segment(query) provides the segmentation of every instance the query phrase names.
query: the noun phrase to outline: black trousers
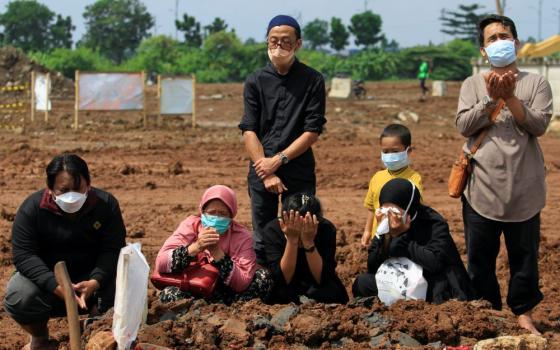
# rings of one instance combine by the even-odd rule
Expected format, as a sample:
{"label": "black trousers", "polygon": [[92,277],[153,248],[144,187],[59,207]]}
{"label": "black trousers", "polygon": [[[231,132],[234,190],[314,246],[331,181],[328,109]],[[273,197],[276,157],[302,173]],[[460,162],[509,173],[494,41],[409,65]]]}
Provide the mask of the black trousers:
{"label": "black trousers", "polygon": [[[249,195],[251,199],[252,220],[254,244],[257,259],[257,263],[263,266],[266,266],[266,256],[262,238],[263,234],[262,230],[266,224],[274,219],[278,217],[278,195],[262,189],[262,185],[254,184],[249,178]],[[306,182],[298,185],[292,184],[285,184],[289,189],[282,194],[282,200],[294,193],[305,193],[311,195],[315,195],[316,187],[316,182]]]}
{"label": "black trousers", "polygon": [[469,204],[466,199],[462,197],[464,228],[468,259],[468,272],[477,297],[490,301],[494,309],[502,309],[502,302],[499,285],[496,275],[496,260],[500,247],[500,237],[503,232],[507,250],[510,272],[507,300],[508,305],[514,314],[520,315],[534,308],[543,298],[538,283],[538,254],[540,238],[540,213],[523,222],[501,222],[486,218],[477,213]]}
{"label": "black trousers", "polygon": [[352,286],[352,293],[354,297],[363,297],[378,296],[378,290],[375,278],[375,274],[370,273],[366,272],[361,274],[356,277]]}
{"label": "black trousers", "polygon": [[429,90],[426,86],[425,83],[426,79],[424,78],[425,79],[420,79],[420,87],[422,91],[423,95],[424,94]]}

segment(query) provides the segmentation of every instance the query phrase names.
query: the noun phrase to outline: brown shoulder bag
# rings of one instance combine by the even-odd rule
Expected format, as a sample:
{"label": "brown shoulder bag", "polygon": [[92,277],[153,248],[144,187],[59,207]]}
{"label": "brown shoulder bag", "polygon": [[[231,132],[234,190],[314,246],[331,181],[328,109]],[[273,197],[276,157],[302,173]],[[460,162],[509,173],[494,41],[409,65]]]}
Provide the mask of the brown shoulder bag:
{"label": "brown shoulder bag", "polygon": [[[472,169],[471,161],[480,146],[482,141],[489,131],[489,127],[485,127],[480,133],[470,149],[470,154],[466,154],[462,148],[459,156],[452,166],[448,181],[448,188],[449,196],[453,198],[459,198],[463,193]],[[505,103],[502,99],[500,99],[496,108],[491,114],[490,119],[494,122],[503,107]]]}

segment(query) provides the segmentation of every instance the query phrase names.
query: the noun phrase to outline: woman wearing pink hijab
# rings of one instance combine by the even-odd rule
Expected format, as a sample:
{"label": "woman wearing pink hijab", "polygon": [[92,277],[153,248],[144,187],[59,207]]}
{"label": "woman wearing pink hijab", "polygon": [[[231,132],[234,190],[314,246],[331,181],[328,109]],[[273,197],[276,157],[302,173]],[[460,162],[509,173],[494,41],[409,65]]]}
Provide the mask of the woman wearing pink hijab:
{"label": "woman wearing pink hijab", "polygon": [[[204,193],[199,204],[199,214],[188,216],[165,242],[157,255],[155,267],[158,273],[178,273],[182,271],[200,254],[204,255],[219,271],[218,283],[209,301],[222,301],[228,303],[239,300],[247,300],[258,297],[265,298],[271,286],[271,282],[268,272],[263,269],[257,269],[252,234],[247,228],[233,220],[237,212],[237,201],[235,193],[231,188],[221,185],[216,185],[207,189]],[[162,302],[169,302],[193,296],[188,292],[181,291],[178,287],[168,286],[161,291],[160,298]]]}

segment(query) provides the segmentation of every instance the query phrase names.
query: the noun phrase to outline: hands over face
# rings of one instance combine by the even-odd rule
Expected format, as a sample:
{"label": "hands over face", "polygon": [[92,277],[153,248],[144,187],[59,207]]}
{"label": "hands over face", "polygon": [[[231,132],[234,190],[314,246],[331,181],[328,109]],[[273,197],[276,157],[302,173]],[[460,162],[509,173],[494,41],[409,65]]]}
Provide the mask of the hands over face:
{"label": "hands over face", "polygon": [[378,208],[375,212],[376,220],[380,226],[382,222],[387,216],[389,230],[388,234],[392,237],[396,237],[409,230],[411,221],[408,213],[404,222],[403,221],[403,213],[404,211],[400,208],[392,206]]}
{"label": "hands over face", "polygon": [[291,243],[298,243],[303,227],[303,217],[297,211],[291,210],[289,212],[285,211],[282,212],[282,216],[278,218],[281,230],[286,235],[286,239]]}
{"label": "hands over face", "polygon": [[317,234],[318,227],[318,223],[317,216],[313,215],[308,211],[303,219],[303,225],[301,235],[301,240],[304,247],[308,247],[314,244],[314,240]]}
{"label": "hands over face", "polygon": [[389,235],[394,238],[399,236],[410,229],[411,220],[410,215],[407,214],[405,219],[403,223],[403,215],[402,211],[398,214],[392,211],[388,212],[389,226]]}
{"label": "hands over face", "polygon": [[318,221],[317,216],[308,212],[305,216],[300,215],[300,213],[291,209],[289,213],[284,211],[281,218],[279,218],[280,227],[286,236],[287,240],[291,243],[298,243],[300,240],[306,246],[313,245],[315,237],[316,237],[318,228]]}

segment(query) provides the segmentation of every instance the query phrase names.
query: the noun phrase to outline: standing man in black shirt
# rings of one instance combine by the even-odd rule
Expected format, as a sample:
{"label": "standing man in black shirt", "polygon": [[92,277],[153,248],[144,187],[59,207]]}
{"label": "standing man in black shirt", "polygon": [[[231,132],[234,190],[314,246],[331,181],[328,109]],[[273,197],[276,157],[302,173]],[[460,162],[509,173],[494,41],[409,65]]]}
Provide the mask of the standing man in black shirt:
{"label": "standing man in black shirt", "polygon": [[262,228],[278,214],[278,195],[285,196],[294,193],[301,192],[314,195],[316,187],[315,162],[311,147],[317,140],[326,122],[325,116],[325,92],[324,79],[320,73],[300,62],[294,55],[302,45],[300,26],[291,16],[280,15],[273,18],[268,25],[267,35],[268,53],[270,61],[266,66],[250,75],[245,82],[244,93],[244,114],[239,127],[242,131],[246,149],[251,159],[248,177],[248,184],[252,207],[252,219],[255,247],[258,263],[264,264],[264,248],[262,244]]}

